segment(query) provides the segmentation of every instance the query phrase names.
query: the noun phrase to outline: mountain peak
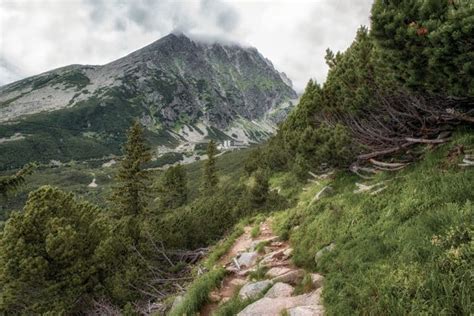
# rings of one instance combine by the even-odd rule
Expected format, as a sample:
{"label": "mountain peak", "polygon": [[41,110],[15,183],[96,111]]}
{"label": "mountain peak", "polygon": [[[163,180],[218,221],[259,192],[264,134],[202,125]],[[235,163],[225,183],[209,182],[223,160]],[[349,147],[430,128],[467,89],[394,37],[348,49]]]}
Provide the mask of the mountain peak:
{"label": "mountain peak", "polygon": [[[88,139],[84,144],[94,144],[100,151],[83,150],[91,153],[87,158],[114,153],[121,147],[115,143],[117,131],[125,131],[132,120],[137,118],[154,133],[157,145],[173,147],[182,142],[194,143],[208,139],[235,139],[246,143],[262,141],[275,130],[275,123],[285,117],[289,110],[287,101],[297,97],[286,77],[279,73],[268,60],[255,49],[234,45],[191,38],[184,34],[174,32],[124,57],[102,66],[71,66],[55,70],[17,82],[0,90],[0,122],[15,121],[25,118],[38,126],[38,135],[47,134],[45,146],[52,144],[50,160],[58,158],[55,154],[64,145],[57,143],[57,130],[44,127],[57,116],[65,115],[69,118],[63,122],[79,122],[74,126],[63,126],[67,130],[81,131],[77,137]],[[9,144],[13,146],[18,142],[27,141],[35,136],[24,123],[17,123],[14,129],[0,133],[0,139],[9,139],[16,133],[20,133]],[[74,158],[63,155],[59,160]]]}

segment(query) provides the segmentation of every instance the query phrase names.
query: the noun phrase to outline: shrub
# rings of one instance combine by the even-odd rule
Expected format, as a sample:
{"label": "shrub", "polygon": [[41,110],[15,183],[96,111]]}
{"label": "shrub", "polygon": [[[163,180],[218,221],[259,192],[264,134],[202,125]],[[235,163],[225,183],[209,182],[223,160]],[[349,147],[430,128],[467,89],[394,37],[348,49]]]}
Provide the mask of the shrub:
{"label": "shrub", "polygon": [[77,199],[72,195],[51,187],[45,186],[31,193],[22,213],[14,213],[7,222],[0,243],[0,312],[6,313],[37,314],[47,312],[61,314],[80,310],[82,304],[86,303],[100,288],[101,275],[105,272],[100,258],[101,244],[107,228],[101,220],[100,211],[97,207]]}

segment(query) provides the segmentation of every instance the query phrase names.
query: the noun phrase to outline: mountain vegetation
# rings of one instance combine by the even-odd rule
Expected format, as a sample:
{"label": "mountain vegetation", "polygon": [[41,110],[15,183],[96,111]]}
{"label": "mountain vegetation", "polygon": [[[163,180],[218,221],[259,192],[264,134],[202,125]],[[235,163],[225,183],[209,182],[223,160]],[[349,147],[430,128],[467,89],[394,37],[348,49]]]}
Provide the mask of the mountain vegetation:
{"label": "mountain vegetation", "polygon": [[[212,139],[207,146],[207,160],[184,166],[178,165],[162,170],[151,168],[150,144],[156,136],[140,119],[129,127],[119,163],[109,173],[99,173],[107,188],[96,195],[75,193],[93,199],[96,205],[60,188],[41,186],[30,193],[22,210],[9,213],[0,238],[0,314],[132,314],[168,313],[178,315],[199,313],[226,276],[234,272],[222,267],[221,259],[243,233],[255,238],[262,233],[260,223],[268,217],[281,242],[292,246],[291,263],[305,271],[323,273],[322,304],[327,315],[470,315],[474,309],[474,291],[472,285],[472,263],[474,259],[474,216],[472,184],[474,180],[473,56],[474,4],[466,0],[374,0],[370,28],[361,27],[349,48],[343,52],[327,50],[326,59],[329,69],[326,82],[322,84],[310,80],[297,106],[266,143],[247,150],[221,154]],[[29,187],[35,176],[29,166],[0,178],[0,194]],[[232,298],[217,310],[216,314],[236,314],[262,298],[264,291],[253,299]],[[295,287],[297,294],[312,290],[313,280],[307,273]],[[163,84],[171,100],[177,92],[172,79]],[[263,278],[268,272],[260,265],[248,278]],[[88,82],[78,74],[71,85],[79,89]],[[76,170],[67,184],[87,176]],[[214,60],[216,67],[223,67],[224,60]],[[255,248],[264,253],[266,242]],[[252,84],[242,84],[242,89],[252,89]],[[200,82],[197,88],[205,90],[205,82]],[[267,84],[262,77],[257,88]]]}

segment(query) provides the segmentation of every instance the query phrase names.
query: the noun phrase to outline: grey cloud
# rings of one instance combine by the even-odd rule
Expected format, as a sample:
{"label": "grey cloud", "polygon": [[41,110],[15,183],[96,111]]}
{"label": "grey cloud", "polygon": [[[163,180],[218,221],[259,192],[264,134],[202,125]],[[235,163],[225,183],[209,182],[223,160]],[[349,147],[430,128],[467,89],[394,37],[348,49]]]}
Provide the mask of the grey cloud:
{"label": "grey cloud", "polygon": [[229,32],[233,31],[238,25],[239,21],[239,15],[237,11],[230,4],[217,0],[201,0],[200,7],[201,12],[206,16],[215,18],[216,25],[224,31]]}
{"label": "grey cloud", "polygon": [[114,28],[119,31],[125,31],[125,30],[127,26],[126,21],[122,19],[119,18],[115,20],[115,23]]}
{"label": "grey cloud", "polygon": [[13,64],[8,61],[3,57],[0,56],[0,86],[4,85],[19,79],[22,77],[21,74],[22,72]]}
{"label": "grey cloud", "polygon": [[[30,1],[0,0],[0,85],[71,63],[98,64],[110,62],[152,42],[173,31],[183,32],[194,39],[211,42],[237,43],[254,46],[280,70],[286,72],[294,83],[297,90],[303,89],[309,78],[314,77],[320,82],[324,81],[327,71],[324,59],[324,49],[345,50],[352,41],[358,26],[369,22],[370,6],[373,0],[330,0],[306,1],[284,0],[272,1],[250,0],[78,0],[64,1],[52,0]],[[28,38],[28,41],[19,41],[18,38]]]}

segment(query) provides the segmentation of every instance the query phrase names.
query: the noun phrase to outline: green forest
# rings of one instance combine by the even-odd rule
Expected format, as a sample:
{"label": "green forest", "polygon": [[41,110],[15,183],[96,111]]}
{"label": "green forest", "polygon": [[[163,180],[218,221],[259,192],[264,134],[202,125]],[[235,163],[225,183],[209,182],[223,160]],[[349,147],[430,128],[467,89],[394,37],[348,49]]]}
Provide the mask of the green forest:
{"label": "green forest", "polygon": [[[294,266],[326,276],[322,296],[326,315],[471,315],[474,310],[474,158],[474,2],[469,0],[374,0],[370,26],[360,26],[351,45],[343,52],[326,51],[325,60],[329,68],[326,81],[322,84],[310,79],[298,104],[267,142],[248,149],[220,155],[215,142],[210,140],[206,149],[208,159],[188,165],[175,165],[165,170],[149,169],[151,159],[149,135],[139,121],[131,122],[118,165],[102,176],[107,185],[98,195],[85,194],[69,184],[81,178],[80,172],[56,182],[48,182],[54,175],[32,163],[0,177],[0,199],[9,209],[1,209],[0,262],[0,315],[79,315],[91,313],[106,314],[141,315],[149,302],[157,301],[165,305],[168,313],[178,292],[185,292],[183,302],[173,308],[172,315],[196,315],[209,300],[208,295],[228,273],[217,263],[243,231],[243,226],[256,224],[271,216],[273,228],[281,241],[289,242],[294,250],[292,260]],[[234,315],[252,302],[232,300],[215,314]],[[332,244],[336,247],[314,260],[317,251]],[[316,201],[315,193],[330,192]]]}

